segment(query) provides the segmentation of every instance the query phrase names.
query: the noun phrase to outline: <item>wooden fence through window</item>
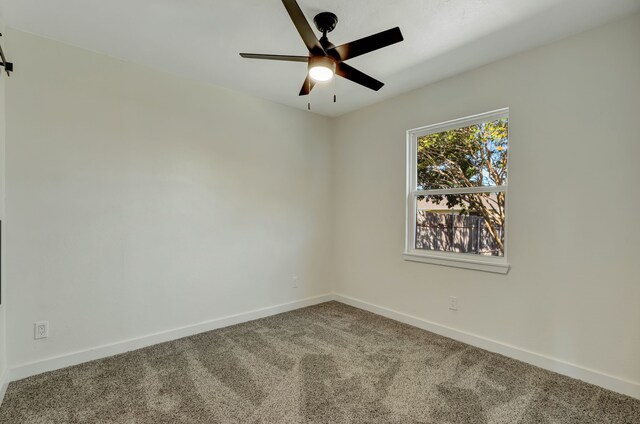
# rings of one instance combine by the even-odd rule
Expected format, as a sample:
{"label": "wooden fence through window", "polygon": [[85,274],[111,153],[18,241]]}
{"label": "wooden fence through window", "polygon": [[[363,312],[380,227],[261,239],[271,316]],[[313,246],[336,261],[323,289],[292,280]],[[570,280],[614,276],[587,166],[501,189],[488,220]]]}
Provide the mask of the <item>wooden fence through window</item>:
{"label": "wooden fence through window", "polygon": [[[488,256],[503,256],[502,251],[489,231],[487,223],[481,216],[471,215],[461,215],[456,213],[446,214],[423,211],[418,211],[416,230],[416,249],[478,254]],[[497,231],[500,237],[503,238],[503,229],[498,226]]]}

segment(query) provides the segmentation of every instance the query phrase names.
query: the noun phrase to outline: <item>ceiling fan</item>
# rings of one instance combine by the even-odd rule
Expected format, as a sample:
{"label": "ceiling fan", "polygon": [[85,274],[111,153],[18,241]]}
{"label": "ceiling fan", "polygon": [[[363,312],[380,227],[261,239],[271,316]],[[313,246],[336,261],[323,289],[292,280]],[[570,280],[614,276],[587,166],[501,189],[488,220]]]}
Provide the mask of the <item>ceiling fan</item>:
{"label": "ceiling fan", "polygon": [[297,62],[306,62],[308,66],[308,73],[299,94],[301,96],[309,94],[313,88],[316,82],[323,82],[331,80],[335,74],[375,91],[379,90],[384,84],[370,76],[348,65],[344,61],[402,41],[403,37],[399,27],[394,28],[335,47],[327,38],[327,33],[331,32],[336,26],[338,19],[336,15],[330,12],[322,12],[314,17],[314,22],[317,28],[322,34],[321,39],[317,38],[304,15],[296,0],[282,0],[283,4],[309,51],[309,56],[279,55],[240,53],[243,58],[273,60]]}

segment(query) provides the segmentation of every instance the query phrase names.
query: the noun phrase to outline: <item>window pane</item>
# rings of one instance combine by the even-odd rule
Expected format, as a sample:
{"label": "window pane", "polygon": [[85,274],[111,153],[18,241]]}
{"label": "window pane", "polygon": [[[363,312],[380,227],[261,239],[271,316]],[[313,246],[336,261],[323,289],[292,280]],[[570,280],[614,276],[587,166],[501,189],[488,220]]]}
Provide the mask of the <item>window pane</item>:
{"label": "window pane", "polygon": [[508,118],[464,127],[427,135],[417,138],[417,189],[422,190],[448,188],[506,185],[507,172]]}
{"label": "window pane", "polygon": [[417,196],[415,249],[476,254],[486,256],[504,256],[504,193],[481,193],[454,195],[430,196]]}

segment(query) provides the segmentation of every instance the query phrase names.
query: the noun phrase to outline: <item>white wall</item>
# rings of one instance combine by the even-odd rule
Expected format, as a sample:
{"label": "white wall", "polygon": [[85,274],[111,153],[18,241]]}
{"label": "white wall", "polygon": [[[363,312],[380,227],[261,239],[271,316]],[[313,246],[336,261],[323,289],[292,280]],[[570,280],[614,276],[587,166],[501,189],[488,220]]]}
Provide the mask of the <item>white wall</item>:
{"label": "white wall", "polygon": [[[4,211],[4,177],[5,165],[4,161],[5,133],[5,80],[6,74],[0,76],[0,219],[2,222],[2,233],[0,239],[0,261],[1,265],[0,274],[1,281],[0,294],[2,304],[0,304],[0,404],[2,401],[8,380],[8,370],[6,339],[6,280],[4,270],[6,268],[5,251],[6,251],[4,242],[6,225]],[[0,72],[4,69],[0,67]]]}
{"label": "white wall", "polygon": [[[640,112],[640,14],[621,21],[475,70],[338,118],[333,152],[336,291],[341,294],[536,353],[640,384],[640,281],[637,264],[640,253],[640,189],[640,142],[637,131]],[[510,271],[508,276],[402,261],[405,217],[405,132],[409,129],[505,107],[510,106],[510,168],[508,210]],[[458,296],[459,311],[448,311],[448,296]]]}
{"label": "white wall", "polygon": [[[6,227],[8,298],[8,342],[10,367],[255,309],[326,293],[329,269],[330,127],[326,118],[169,75],[17,31],[10,31],[7,38],[16,70],[7,89]],[[33,323],[39,320],[50,320],[50,338],[33,341]],[[292,288],[292,276],[299,276],[299,288]]]}
{"label": "white wall", "polygon": [[[5,224],[5,198],[4,194],[5,158],[5,98],[5,86],[6,74],[3,67],[0,67],[1,74],[0,75],[0,219],[2,222],[2,233],[0,239],[0,277],[1,281],[0,294],[1,301],[0,308],[0,404],[2,400],[7,367],[6,332],[6,298],[5,291],[6,281],[4,271],[6,265],[4,240],[5,234],[4,230]],[[4,35],[3,12],[0,4],[0,31],[3,35],[0,39],[0,45],[5,45]],[[8,57],[7,60],[11,61]]]}

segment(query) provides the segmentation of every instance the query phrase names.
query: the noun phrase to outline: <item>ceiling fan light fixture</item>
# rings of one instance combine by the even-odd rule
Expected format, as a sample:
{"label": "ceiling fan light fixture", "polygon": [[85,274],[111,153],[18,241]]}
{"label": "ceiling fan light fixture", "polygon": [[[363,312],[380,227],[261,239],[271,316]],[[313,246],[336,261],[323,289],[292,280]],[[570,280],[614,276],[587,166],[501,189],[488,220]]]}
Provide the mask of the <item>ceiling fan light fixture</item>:
{"label": "ceiling fan light fixture", "polygon": [[403,41],[403,37],[399,27],[392,28],[342,45],[336,46],[328,40],[327,34],[333,31],[338,21],[337,15],[330,12],[321,12],[314,17],[314,22],[318,30],[322,35],[321,39],[316,35],[296,0],[281,0],[287,12],[309,52],[308,56],[281,55],[246,53],[240,53],[241,57],[253,59],[273,60],[295,62],[304,62],[308,64],[308,72],[298,96],[308,96],[317,82],[327,82],[332,80],[336,75],[372,90],[377,91],[383,87],[384,83],[348,65],[345,61]]}
{"label": "ceiling fan light fixture", "polygon": [[335,74],[336,64],[332,58],[324,56],[318,56],[316,57],[312,57],[309,61],[309,77],[317,82],[326,82],[331,80]]}

